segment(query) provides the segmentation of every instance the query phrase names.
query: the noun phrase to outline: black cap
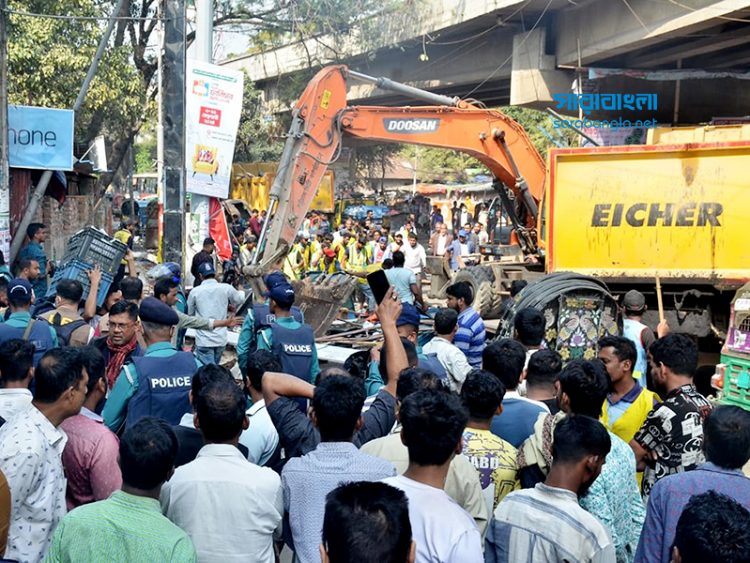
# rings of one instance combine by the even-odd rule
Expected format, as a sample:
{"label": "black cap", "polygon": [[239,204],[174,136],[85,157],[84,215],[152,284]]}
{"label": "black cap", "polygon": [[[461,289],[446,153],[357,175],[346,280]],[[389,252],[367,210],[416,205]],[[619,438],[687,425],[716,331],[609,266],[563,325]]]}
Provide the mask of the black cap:
{"label": "black cap", "polygon": [[177,313],[169,306],[160,300],[153,297],[147,297],[141,302],[139,314],[141,321],[148,322],[168,326],[175,326],[179,321]]}

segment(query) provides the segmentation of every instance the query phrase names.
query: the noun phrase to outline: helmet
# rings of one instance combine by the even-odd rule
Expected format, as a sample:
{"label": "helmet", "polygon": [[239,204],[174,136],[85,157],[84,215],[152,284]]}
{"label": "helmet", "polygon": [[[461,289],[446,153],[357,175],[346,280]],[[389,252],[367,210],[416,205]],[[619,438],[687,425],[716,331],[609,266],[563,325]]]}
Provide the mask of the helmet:
{"label": "helmet", "polygon": [[147,272],[146,275],[149,280],[154,281],[162,277],[171,276],[174,282],[179,284],[181,280],[181,268],[179,264],[172,262],[168,262],[156,265]]}

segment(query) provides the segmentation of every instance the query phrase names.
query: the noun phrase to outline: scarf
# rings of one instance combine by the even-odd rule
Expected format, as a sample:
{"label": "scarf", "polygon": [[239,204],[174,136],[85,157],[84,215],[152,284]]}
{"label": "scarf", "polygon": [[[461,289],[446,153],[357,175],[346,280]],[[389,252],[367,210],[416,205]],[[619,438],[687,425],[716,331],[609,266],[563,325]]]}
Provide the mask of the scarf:
{"label": "scarf", "polygon": [[126,359],[135,349],[137,345],[137,338],[133,338],[130,342],[120,346],[114,345],[108,337],[106,343],[110,353],[110,358],[106,368],[105,374],[107,379],[109,389],[112,388],[119,374]]}
{"label": "scarf", "polygon": [[547,475],[552,461],[552,444],[553,432],[556,424],[566,416],[566,412],[560,411],[556,415],[546,414],[540,414],[534,426],[534,432],[521,446],[518,451],[517,462],[519,469],[530,466],[537,465],[544,475]]}

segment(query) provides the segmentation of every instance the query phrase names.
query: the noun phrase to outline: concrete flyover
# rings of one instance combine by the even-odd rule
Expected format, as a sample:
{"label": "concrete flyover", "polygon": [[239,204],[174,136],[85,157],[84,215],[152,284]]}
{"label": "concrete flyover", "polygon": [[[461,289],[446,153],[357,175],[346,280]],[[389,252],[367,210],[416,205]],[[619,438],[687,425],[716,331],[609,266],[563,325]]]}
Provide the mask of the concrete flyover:
{"label": "concrete flyover", "polygon": [[[390,78],[447,95],[476,98],[490,105],[520,105],[537,108],[554,107],[553,93],[570,93],[574,81],[582,85],[582,93],[650,93],[658,95],[658,108],[647,115],[663,123],[701,123],[720,116],[744,116],[750,112],[750,0],[416,0],[408,17],[385,13],[367,24],[379,28],[378,39],[362,41],[363,27],[335,37],[325,36],[227,60],[221,64],[245,70],[265,94],[269,108],[280,111],[279,92],[290,84],[294,76],[306,75],[323,65],[340,61],[361,72]],[[349,95],[352,103],[391,105],[415,103],[396,95],[353,82]],[[607,112],[593,110],[589,117],[611,119]],[[617,116],[637,119],[638,113],[625,110]]]}

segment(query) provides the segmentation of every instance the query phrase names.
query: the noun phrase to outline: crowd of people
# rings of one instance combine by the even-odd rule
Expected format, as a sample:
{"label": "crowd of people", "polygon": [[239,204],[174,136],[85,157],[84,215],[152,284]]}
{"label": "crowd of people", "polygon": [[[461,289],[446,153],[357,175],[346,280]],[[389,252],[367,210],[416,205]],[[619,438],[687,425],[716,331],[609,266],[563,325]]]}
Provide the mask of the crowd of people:
{"label": "crowd of people", "polygon": [[[696,390],[698,351],[695,341],[660,324],[654,332],[642,323],[646,299],[634,290],[623,298],[623,334],[599,339],[593,360],[568,360],[544,346],[545,316],[532,307],[515,311],[513,338],[489,339],[483,319],[474,309],[471,286],[461,281],[447,287],[445,306],[432,309],[433,334],[428,343],[420,335],[425,250],[418,241],[429,236],[431,256],[441,250],[463,267],[463,246],[482,244],[482,222],[457,206],[458,224],[434,210],[429,232],[417,233],[413,221],[400,232],[348,220],[330,239],[321,217],[312,213],[289,259],[290,269],[265,275],[265,302],[249,306],[242,317],[233,315],[246,303],[244,291],[218,280],[210,238],[192,264],[197,285],[185,296],[180,268],[173,265],[148,288],[127,263],[101,306],[87,297],[79,280],[57,280],[53,299],[37,282],[48,271],[43,253],[45,226],[35,226],[9,280],[0,275],[0,303],[7,306],[0,323],[0,556],[19,562],[279,561],[286,548],[297,562],[439,562],[454,563],[538,561],[670,563],[750,561],[750,482],[741,469],[750,459],[750,412],[735,406],[717,405]],[[355,274],[384,266],[391,285],[381,302],[367,305],[378,321],[383,340],[364,365],[321,366],[313,330],[296,304],[291,278],[320,265]],[[225,368],[229,327],[239,327],[235,371]],[[90,292],[97,295],[102,272],[90,271]],[[196,331],[192,350],[182,340],[188,327]],[[250,238],[263,226],[253,213]]]}

